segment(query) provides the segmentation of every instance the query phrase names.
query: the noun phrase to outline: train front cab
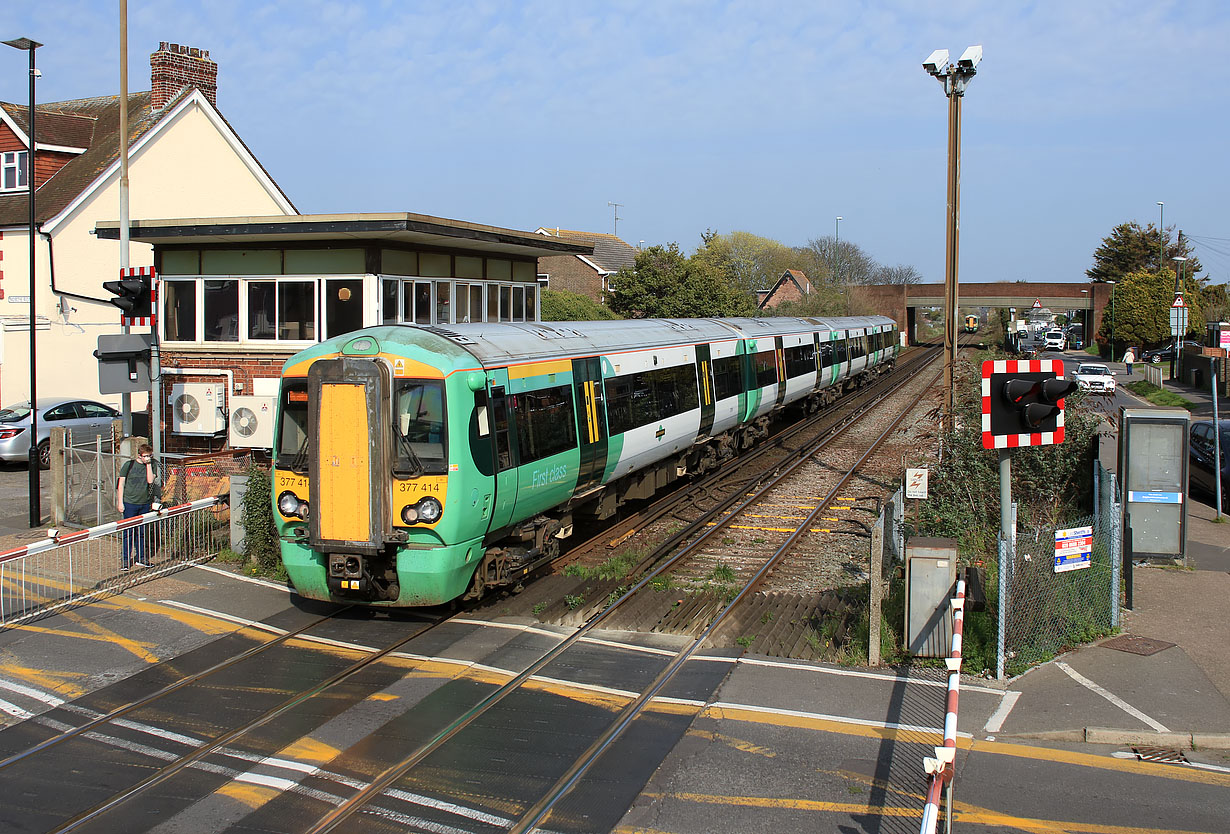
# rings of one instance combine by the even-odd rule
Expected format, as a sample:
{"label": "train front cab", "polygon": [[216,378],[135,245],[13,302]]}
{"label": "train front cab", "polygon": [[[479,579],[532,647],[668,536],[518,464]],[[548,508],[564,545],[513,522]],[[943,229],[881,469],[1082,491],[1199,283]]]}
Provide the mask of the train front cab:
{"label": "train front cab", "polygon": [[[441,604],[464,593],[480,557],[489,505],[478,506],[480,479],[464,443],[449,445],[449,437],[467,437],[472,408],[448,409],[450,397],[473,397],[470,385],[484,386],[481,373],[475,381],[463,373],[446,380],[439,370],[401,357],[338,356],[311,361],[305,373],[284,375],[273,478],[273,497],[284,565],[297,591],[307,598],[403,606]],[[464,501],[463,483],[473,487],[475,501]],[[489,499],[491,488],[481,491]]]}

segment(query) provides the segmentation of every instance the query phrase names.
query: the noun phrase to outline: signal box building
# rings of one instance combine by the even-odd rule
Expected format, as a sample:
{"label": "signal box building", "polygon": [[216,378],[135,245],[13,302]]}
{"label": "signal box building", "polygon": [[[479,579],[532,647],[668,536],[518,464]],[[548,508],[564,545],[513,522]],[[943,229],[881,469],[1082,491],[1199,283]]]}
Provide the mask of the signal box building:
{"label": "signal box building", "polygon": [[[36,185],[34,326],[37,340],[37,395],[96,398],[118,406],[119,395],[99,395],[97,362],[92,354],[99,336],[120,333],[119,313],[101,283],[119,278],[120,252],[116,243],[100,243],[93,235],[95,223],[119,215],[120,96],[108,96],[37,104],[32,149],[27,104],[0,102],[0,405],[9,405],[29,397],[30,361],[29,206],[27,173],[32,167]],[[207,51],[164,42],[150,57],[152,90],[128,95],[128,146],[131,214],[140,217],[296,214],[295,207],[216,108],[217,68]],[[153,264],[150,245],[132,244],[129,265],[139,267]]]}
{"label": "signal box building", "polygon": [[[165,449],[186,452],[212,451],[224,446],[268,448],[271,442],[272,410],[281,366],[291,355],[321,340],[365,327],[388,324],[446,328],[453,323],[539,321],[540,298],[537,270],[540,257],[592,255],[592,246],[561,238],[418,214],[399,213],[212,218],[140,221],[130,224],[130,238],[151,245],[158,282],[156,313],[161,355]],[[97,224],[99,239],[118,239],[119,225],[112,221]]]}

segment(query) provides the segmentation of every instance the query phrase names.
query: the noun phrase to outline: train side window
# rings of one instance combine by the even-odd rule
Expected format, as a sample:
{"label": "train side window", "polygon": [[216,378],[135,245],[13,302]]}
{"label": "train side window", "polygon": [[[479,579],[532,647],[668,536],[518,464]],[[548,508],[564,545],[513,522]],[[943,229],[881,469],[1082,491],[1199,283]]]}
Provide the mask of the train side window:
{"label": "train side window", "polygon": [[786,348],[784,352],[786,376],[789,379],[815,372],[816,368],[814,343],[807,344]]}
{"label": "train side window", "polygon": [[839,364],[846,362],[848,360],[847,349],[847,343],[845,339],[840,339],[835,343],[836,361]]}
{"label": "train side window", "polygon": [[742,383],[739,364],[740,359],[737,355],[736,356],[722,357],[713,360],[713,369],[715,401],[719,401],[742,393]]}
{"label": "train side window", "polygon": [[824,342],[820,344],[821,367],[831,367],[834,363],[834,347],[832,342]]}
{"label": "train side window", "polygon": [[501,386],[492,388],[491,405],[494,423],[497,459],[497,471],[503,471],[512,467],[509,427],[509,417],[505,389]]}
{"label": "train side window", "polygon": [[520,460],[523,465],[573,449],[577,444],[574,406],[571,386],[566,385],[552,388],[520,393],[515,399]]}
{"label": "train side window", "polygon": [[754,370],[757,387],[764,387],[777,384],[778,380],[775,352],[771,350],[757,353],[754,357]]}

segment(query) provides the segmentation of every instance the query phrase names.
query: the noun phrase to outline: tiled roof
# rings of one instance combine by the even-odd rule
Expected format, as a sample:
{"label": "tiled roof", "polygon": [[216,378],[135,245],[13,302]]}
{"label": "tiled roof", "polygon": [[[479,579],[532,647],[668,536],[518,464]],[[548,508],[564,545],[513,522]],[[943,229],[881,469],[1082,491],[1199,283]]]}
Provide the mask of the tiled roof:
{"label": "tiled roof", "polygon": [[622,268],[633,268],[635,263],[636,249],[621,239],[612,234],[557,229],[553,227],[540,227],[540,231],[554,237],[577,241],[594,247],[593,256],[584,256],[605,271],[616,272]]}
{"label": "tiled roof", "polygon": [[[36,222],[42,223],[56,216],[119,158],[119,96],[100,97],[42,104],[37,105],[36,143],[88,148],[70,161],[36,190]],[[130,93],[128,98],[129,148],[136,144],[192,90],[186,88],[160,111],[150,108],[150,91]],[[27,193],[23,192],[0,194],[0,227],[28,224]],[[0,108],[28,133],[27,106],[0,101]]]}

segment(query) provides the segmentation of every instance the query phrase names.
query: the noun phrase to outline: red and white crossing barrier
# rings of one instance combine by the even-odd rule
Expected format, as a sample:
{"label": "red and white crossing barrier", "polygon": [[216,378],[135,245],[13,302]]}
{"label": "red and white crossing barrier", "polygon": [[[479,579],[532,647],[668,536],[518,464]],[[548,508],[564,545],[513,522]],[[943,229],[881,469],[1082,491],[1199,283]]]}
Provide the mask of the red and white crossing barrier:
{"label": "red and white crossing barrier", "polygon": [[[943,788],[951,785],[955,772],[955,761],[960,670],[962,661],[963,620],[965,596],[965,580],[958,580],[955,596],[950,600],[953,611],[953,631],[950,654],[946,661],[948,672],[947,706],[944,727],[944,746],[935,748],[935,757],[924,758],[924,767],[930,778],[930,782],[920,830],[921,834],[934,834],[939,818],[939,808]],[[950,791],[948,813],[952,814]]]}

